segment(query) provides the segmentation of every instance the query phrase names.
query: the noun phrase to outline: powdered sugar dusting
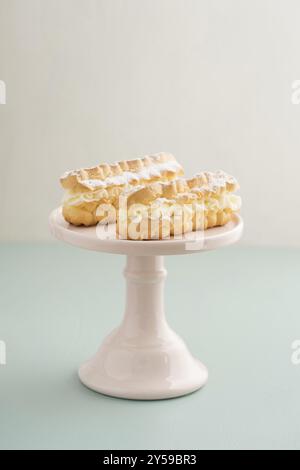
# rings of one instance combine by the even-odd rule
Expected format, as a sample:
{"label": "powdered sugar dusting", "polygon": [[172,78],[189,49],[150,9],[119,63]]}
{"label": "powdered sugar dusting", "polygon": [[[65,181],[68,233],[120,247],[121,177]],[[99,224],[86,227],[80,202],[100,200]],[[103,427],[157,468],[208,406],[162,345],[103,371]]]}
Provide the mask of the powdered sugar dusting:
{"label": "powdered sugar dusting", "polygon": [[136,183],[143,180],[149,180],[156,177],[160,177],[164,171],[169,171],[175,173],[179,171],[182,167],[175,161],[170,161],[168,162],[160,163],[142,168],[139,172],[134,172],[124,171],[122,174],[109,177],[103,180],[95,179],[88,179],[81,182],[82,185],[89,187],[93,189],[104,187],[128,185],[134,182]]}

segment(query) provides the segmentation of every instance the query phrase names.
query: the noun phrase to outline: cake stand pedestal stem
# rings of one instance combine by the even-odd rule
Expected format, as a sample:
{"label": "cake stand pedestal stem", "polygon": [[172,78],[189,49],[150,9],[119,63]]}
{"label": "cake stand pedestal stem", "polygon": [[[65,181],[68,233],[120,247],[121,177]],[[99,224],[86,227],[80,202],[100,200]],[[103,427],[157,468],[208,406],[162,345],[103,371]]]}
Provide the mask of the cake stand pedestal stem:
{"label": "cake stand pedestal stem", "polygon": [[128,256],[124,274],[127,282],[126,301],[126,305],[124,319],[122,325],[124,334],[129,337],[137,337],[146,336],[154,339],[167,332],[168,326],[165,318],[164,307],[164,283],[167,273],[164,267],[164,258],[161,256],[151,256],[147,257],[139,256]]}

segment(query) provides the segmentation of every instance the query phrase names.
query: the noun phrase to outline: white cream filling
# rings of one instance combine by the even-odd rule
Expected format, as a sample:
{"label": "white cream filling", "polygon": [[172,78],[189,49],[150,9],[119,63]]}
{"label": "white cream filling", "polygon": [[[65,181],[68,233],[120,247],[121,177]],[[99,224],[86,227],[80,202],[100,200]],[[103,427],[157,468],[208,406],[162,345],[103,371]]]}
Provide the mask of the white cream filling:
{"label": "white cream filling", "polygon": [[[198,210],[218,210],[229,208],[233,211],[238,211],[241,207],[241,197],[237,195],[228,193],[217,198],[212,197],[205,199],[203,203],[191,203],[191,205],[197,205]],[[100,191],[82,193],[75,196],[67,190],[63,199],[63,203],[71,206],[75,206],[84,203],[100,201],[104,197],[102,188]],[[152,205],[152,210],[164,211],[165,217],[170,205],[176,205],[176,201],[164,198],[158,198]],[[133,188],[128,188],[124,191],[124,195],[131,192]],[[149,206],[145,206],[144,214],[148,210]],[[134,187],[135,190],[144,186],[139,187]]]}
{"label": "white cream filling", "polygon": [[74,206],[79,205],[83,203],[94,202],[99,201],[104,198],[103,197],[103,188],[99,191],[91,192],[87,192],[74,195],[71,191],[65,191],[62,202],[70,206]]}

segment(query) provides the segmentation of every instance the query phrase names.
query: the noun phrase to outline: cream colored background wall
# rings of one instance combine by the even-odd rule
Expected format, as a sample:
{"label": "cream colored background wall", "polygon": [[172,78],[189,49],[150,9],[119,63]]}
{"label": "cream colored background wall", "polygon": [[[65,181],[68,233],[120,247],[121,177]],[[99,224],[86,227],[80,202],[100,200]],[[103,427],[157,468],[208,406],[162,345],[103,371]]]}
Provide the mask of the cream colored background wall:
{"label": "cream colored background wall", "polygon": [[0,79],[5,81],[7,89],[7,105],[0,105],[0,215],[1,219],[0,236],[2,240],[33,240],[48,239],[47,218],[49,211],[58,205],[61,195],[57,177],[66,169],[141,155],[162,150],[173,152],[184,165],[188,174],[203,169],[225,169],[238,177],[241,182],[246,228],[244,243],[300,245],[299,187],[300,163],[300,105],[291,104],[292,83],[300,77],[300,1],[293,0],[0,0]]}

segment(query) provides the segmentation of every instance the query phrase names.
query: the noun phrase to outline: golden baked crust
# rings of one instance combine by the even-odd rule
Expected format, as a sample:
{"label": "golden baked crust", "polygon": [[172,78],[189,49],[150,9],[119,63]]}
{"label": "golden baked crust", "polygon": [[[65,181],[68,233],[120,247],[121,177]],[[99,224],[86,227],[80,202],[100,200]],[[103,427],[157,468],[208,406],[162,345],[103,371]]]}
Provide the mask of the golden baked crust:
{"label": "golden baked crust", "polygon": [[134,185],[157,181],[162,179],[169,180],[183,175],[183,169],[176,160],[174,156],[170,154],[161,152],[157,154],[133,160],[129,160],[119,161],[112,164],[103,163],[95,167],[68,171],[59,179],[64,189],[71,190],[74,192],[80,192],[89,190],[93,191],[106,188],[113,186],[124,186],[129,184]]}
{"label": "golden baked crust", "polygon": [[158,198],[176,199],[186,197],[188,203],[189,197],[192,201],[196,198],[200,200],[210,196],[218,197],[228,192],[233,192],[239,189],[239,186],[235,178],[221,170],[216,171],[218,172],[204,172],[197,174],[191,178],[180,178],[169,183],[159,182],[154,183],[141,188],[133,188],[127,195],[128,206],[135,203],[147,204]]}
{"label": "golden baked crust", "polygon": [[117,212],[117,233],[120,238],[139,240],[154,239],[163,239],[197,230],[204,230],[212,227],[225,225],[231,218],[234,213],[239,211],[241,204],[241,198],[233,194],[239,187],[237,181],[231,176],[220,170],[214,173],[210,172],[203,172],[190,179],[181,179],[167,183],[155,183],[143,188],[134,188],[128,193],[125,210]]}
{"label": "golden baked crust", "polygon": [[[117,208],[120,195],[132,188],[143,185],[143,187],[158,181],[169,182],[183,175],[183,169],[172,154],[160,153],[151,156],[147,156],[139,159],[122,161],[111,164],[102,164],[95,167],[70,171],[65,173],[60,180],[61,184],[66,191],[63,203],[63,215],[66,220],[74,225],[82,225],[89,226],[94,225],[106,219],[104,213],[97,209],[104,204],[111,205]],[[110,222],[114,221],[111,215]]]}

